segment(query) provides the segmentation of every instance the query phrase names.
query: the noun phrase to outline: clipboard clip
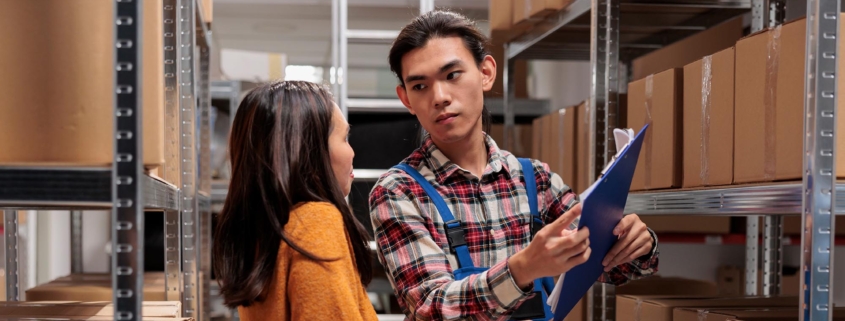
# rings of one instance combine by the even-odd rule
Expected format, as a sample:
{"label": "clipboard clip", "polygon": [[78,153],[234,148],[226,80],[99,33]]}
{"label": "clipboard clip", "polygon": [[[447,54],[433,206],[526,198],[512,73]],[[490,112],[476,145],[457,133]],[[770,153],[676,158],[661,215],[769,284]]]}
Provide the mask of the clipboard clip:
{"label": "clipboard clip", "polygon": [[605,166],[601,172],[597,180],[602,178],[610,168],[612,164],[614,164],[618,157],[629,145],[631,141],[635,138],[635,134],[633,129],[629,128],[621,129],[618,128],[613,130],[616,146],[616,154],[613,155],[609,162],[607,162]]}

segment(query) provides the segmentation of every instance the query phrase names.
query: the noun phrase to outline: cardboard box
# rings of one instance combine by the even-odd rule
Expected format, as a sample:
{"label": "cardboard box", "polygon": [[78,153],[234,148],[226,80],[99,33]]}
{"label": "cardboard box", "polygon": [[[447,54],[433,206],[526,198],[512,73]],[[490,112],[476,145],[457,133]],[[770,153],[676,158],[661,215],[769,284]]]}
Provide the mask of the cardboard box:
{"label": "cardboard box", "polygon": [[645,320],[654,321],[672,321],[674,308],[687,308],[704,307],[709,308],[732,307],[770,307],[774,306],[795,307],[798,301],[798,297],[743,297],[721,298],[654,296],[641,296],[621,295],[616,298],[616,321],[623,321]]}
{"label": "cardboard box", "polygon": [[631,186],[631,191],[672,188],[681,186],[682,170],[682,123],[683,69],[671,69],[631,83],[628,89],[628,126],[638,132],[650,121],[650,125],[645,138]]}
{"label": "cardboard box", "polygon": [[[79,317],[110,316],[114,316],[114,305],[109,301],[101,302],[54,301],[56,302],[4,302],[0,303],[0,315],[5,316],[54,317]],[[181,302],[177,301],[144,301],[142,305],[142,315],[146,317],[175,318],[181,317]]]}
{"label": "cardboard box", "polygon": [[[26,295],[27,301],[110,301],[112,298],[112,286],[110,277],[106,274],[76,274],[57,279],[53,281],[34,287],[26,291]],[[149,273],[145,274],[144,283],[144,291],[143,295],[145,301],[166,301],[165,291],[164,274],[160,273]]]}
{"label": "cardboard box", "polygon": [[584,298],[580,299],[564,319],[564,321],[587,321],[586,299],[586,295]]}
{"label": "cardboard box", "polygon": [[513,25],[518,28],[525,28],[526,26],[530,27],[533,23],[531,19],[542,17],[545,13],[545,0],[514,0],[512,9],[513,17]]}
{"label": "cardboard box", "polygon": [[[492,97],[499,98],[503,97],[504,91],[503,83],[504,67],[506,63],[504,48],[504,43],[508,41],[507,36],[494,32],[488,49],[491,55],[497,63],[497,68],[496,79],[491,90],[485,93],[485,97]],[[528,89],[527,85],[528,73],[528,60],[516,60],[514,63],[514,76],[510,81],[515,82],[515,88],[514,92],[515,98],[528,98]]]}
{"label": "cardboard box", "polygon": [[203,15],[205,22],[210,23],[213,21],[213,1],[211,0],[202,0],[201,2]]}
{"label": "cardboard box", "polygon": [[632,80],[639,80],[649,75],[673,68],[680,68],[703,57],[733,46],[744,34],[743,17],[738,17],[702,31],[653,52],[632,60]]}
{"label": "cardboard box", "polygon": [[[745,273],[744,268],[732,266],[720,266],[717,272],[718,285],[720,295],[725,296],[742,296],[745,292]],[[784,296],[799,296],[800,287],[800,276],[797,272],[797,268],[784,268],[782,272],[781,281],[781,287],[780,294]],[[762,293],[763,278],[763,272],[758,269],[758,278],[757,282],[758,286],[757,293]]]}
{"label": "cardboard box", "polygon": [[[801,216],[791,215],[793,216],[784,216],[783,221],[783,235],[801,235],[802,229],[802,220]],[[841,219],[835,219],[834,226],[834,231],[835,235],[841,236],[845,235],[845,218]]]}
{"label": "cardboard box", "polygon": [[532,131],[533,135],[532,143],[535,147],[532,157],[547,163],[552,173],[558,174],[565,183],[573,189],[576,183],[576,162],[575,158],[576,150],[575,148],[576,144],[576,108],[564,108],[541,117],[534,120]]}
{"label": "cardboard box", "polygon": [[[631,281],[623,286],[616,287],[616,295],[656,295],[667,296],[682,295],[715,296],[717,293],[717,285],[711,282],[672,277],[667,277],[654,276],[643,279]],[[563,321],[591,321],[586,319],[587,315],[585,300],[586,296],[576,304]]]}
{"label": "cardboard box", "polygon": [[589,140],[589,101],[585,101],[576,107],[576,152],[575,159],[576,165],[576,176],[575,180],[576,186],[574,192],[580,193],[586,190],[594,179],[589,169],[589,164],[592,157],[590,157]]}
{"label": "cardboard box", "polygon": [[[734,183],[747,183],[801,179],[802,165],[804,93],[804,62],[805,52],[802,48],[805,42],[806,21],[801,19],[785,24],[781,28],[767,30],[747,37],[737,42],[736,63],[736,105],[743,108],[736,108],[734,178]],[[845,177],[845,159],[840,153],[836,170],[839,178]],[[837,131],[837,150],[845,150],[845,133]],[[837,113],[837,122],[842,123],[845,118],[845,113]],[[838,95],[838,104],[845,104],[845,96]],[[845,83],[840,82],[837,90],[842,91]],[[840,51],[844,48],[840,43]]]}
{"label": "cardboard box", "polygon": [[[0,134],[0,164],[40,163],[45,164],[55,163],[87,166],[106,166],[112,163],[114,139],[114,87],[115,71],[113,63],[114,51],[114,7],[102,1],[84,1],[42,0],[38,1],[5,1],[0,4],[0,48],[13,48],[0,53]],[[141,74],[143,155],[143,164],[156,166],[164,163],[164,108],[164,84],[162,0],[144,1],[143,45]]]}
{"label": "cardboard box", "polygon": [[[513,150],[507,150],[517,157],[531,157],[533,144],[533,127],[529,124],[516,124],[514,128],[514,136],[515,144]],[[492,124],[490,135],[497,144],[500,149],[505,149],[504,140],[504,124]]]}
{"label": "cardboard box", "polygon": [[[800,309],[795,307],[758,307],[756,308],[711,309],[697,309],[687,308],[674,310],[673,317],[675,321],[790,321],[799,320]],[[833,308],[833,320],[845,320],[845,309],[839,308]]]}
{"label": "cardboard box", "polygon": [[567,8],[573,1],[571,0],[546,0],[545,3],[545,11],[549,14],[553,14],[559,11]]}
{"label": "cardboard box", "polygon": [[647,215],[639,217],[645,224],[654,231],[658,233],[690,233],[713,234],[726,234],[730,233],[730,217],[683,216],[659,216]]}
{"label": "cardboard box", "polygon": [[513,25],[513,0],[490,0],[489,21],[489,29],[493,32],[506,32],[510,31]]}
{"label": "cardboard box", "polygon": [[577,140],[576,136],[577,108],[572,107],[561,109],[557,113],[557,129],[556,134],[558,138],[557,143],[559,144],[554,148],[558,153],[557,162],[552,171],[559,174],[565,183],[571,188],[577,185],[577,172],[576,156]]}
{"label": "cardboard box", "polygon": [[675,277],[667,277],[654,276],[643,279],[631,281],[624,285],[616,287],[616,295],[649,295],[672,296],[684,295],[688,296],[711,297],[718,296],[718,287],[716,283],[706,281]]}
{"label": "cardboard box", "polygon": [[683,123],[683,188],[707,186],[730,185],[733,179],[733,157],[734,123],[734,47],[732,47],[692,63],[684,67],[684,89],[683,98],[684,102]]}

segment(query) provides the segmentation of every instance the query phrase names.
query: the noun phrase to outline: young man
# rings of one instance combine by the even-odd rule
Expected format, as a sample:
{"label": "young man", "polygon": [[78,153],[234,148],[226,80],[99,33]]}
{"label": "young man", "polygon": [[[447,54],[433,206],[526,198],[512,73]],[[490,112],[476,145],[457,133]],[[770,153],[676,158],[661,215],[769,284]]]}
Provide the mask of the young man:
{"label": "young man", "polygon": [[[577,197],[558,175],[550,172],[546,164],[535,160],[530,163],[535,174],[526,178],[523,172],[530,173],[532,168],[524,168],[515,156],[498,148],[496,144],[482,129],[484,108],[483,92],[490,90],[496,77],[496,61],[485,52],[486,38],[468,18],[453,12],[433,11],[418,17],[402,30],[390,51],[388,63],[401,82],[396,89],[398,97],[429,134],[420,147],[401,163],[418,172],[438,193],[432,197],[408,171],[394,168],[380,178],[370,195],[371,217],[379,249],[379,259],[384,266],[407,318],[415,320],[505,320],[523,303],[535,296],[532,292],[534,280],[557,276],[586,261],[590,254],[588,231],[583,229],[576,231],[580,208]],[[604,260],[605,272],[600,281],[620,285],[630,280],[650,275],[657,270],[658,258],[657,242],[654,234],[633,214],[625,217],[613,231],[620,239]],[[461,254],[449,246],[464,243],[474,266],[490,268],[463,278],[456,276]],[[536,182],[538,210],[545,225],[532,238],[532,218],[526,185],[527,179]],[[457,221],[447,222],[434,202],[440,196]],[[462,236],[455,236],[455,225]]]}

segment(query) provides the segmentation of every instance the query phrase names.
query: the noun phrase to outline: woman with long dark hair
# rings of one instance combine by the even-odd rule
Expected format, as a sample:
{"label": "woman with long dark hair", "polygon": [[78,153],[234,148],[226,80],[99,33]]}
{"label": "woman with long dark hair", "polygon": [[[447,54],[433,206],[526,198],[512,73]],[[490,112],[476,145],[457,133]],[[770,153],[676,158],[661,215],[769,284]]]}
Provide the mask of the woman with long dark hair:
{"label": "woman with long dark hair", "polygon": [[366,232],[353,215],[344,198],[351,190],[353,152],[347,141],[349,126],[326,88],[310,82],[285,81],[264,85],[252,90],[242,101],[233,122],[229,148],[232,167],[232,178],[213,244],[213,262],[226,306],[239,309],[241,320],[377,320],[376,315],[364,288],[372,280],[371,259]]}

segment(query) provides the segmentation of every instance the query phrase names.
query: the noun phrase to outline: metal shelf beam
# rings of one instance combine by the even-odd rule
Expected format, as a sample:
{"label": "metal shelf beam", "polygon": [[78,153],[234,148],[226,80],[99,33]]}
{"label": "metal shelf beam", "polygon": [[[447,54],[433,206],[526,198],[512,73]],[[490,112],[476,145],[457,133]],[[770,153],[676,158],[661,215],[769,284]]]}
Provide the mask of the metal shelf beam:
{"label": "metal shelf beam", "polygon": [[399,30],[352,30],[350,29],[345,32],[349,43],[364,44],[391,44],[396,39],[399,34]]}
{"label": "metal shelf beam", "polygon": [[[36,209],[48,208],[61,209],[107,209],[112,207],[112,170],[107,168],[76,168],[20,167],[0,167],[0,207],[7,208]],[[144,174],[141,179],[144,193],[144,208],[149,209],[178,209],[178,191],[175,187]]]}
{"label": "metal shelf beam", "polygon": [[[618,2],[618,18],[625,23],[620,26],[620,47],[627,48],[638,45],[647,45],[652,49],[626,50],[620,53],[620,57],[631,59],[649,52],[654,49],[683,38],[702,29],[707,28],[747,12],[751,7],[751,0],[735,1],[704,0],[688,1],[654,1],[646,3],[627,0]],[[566,54],[567,49],[548,50],[562,45],[589,44],[590,38],[589,29],[584,27],[590,22],[589,15],[592,5],[590,0],[576,0],[567,8],[537,23],[533,29],[510,43],[510,49],[507,53],[507,59],[541,59],[564,60],[588,60],[576,50]],[[661,43],[653,43],[657,39]]]}
{"label": "metal shelf beam", "polygon": [[[640,192],[630,193],[624,213],[635,213],[639,215],[707,215],[730,216],[769,215],[802,214],[802,186],[800,182],[753,186],[742,186],[695,190]],[[836,188],[836,215],[845,215],[845,183],[837,183]]]}

